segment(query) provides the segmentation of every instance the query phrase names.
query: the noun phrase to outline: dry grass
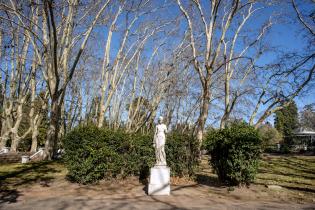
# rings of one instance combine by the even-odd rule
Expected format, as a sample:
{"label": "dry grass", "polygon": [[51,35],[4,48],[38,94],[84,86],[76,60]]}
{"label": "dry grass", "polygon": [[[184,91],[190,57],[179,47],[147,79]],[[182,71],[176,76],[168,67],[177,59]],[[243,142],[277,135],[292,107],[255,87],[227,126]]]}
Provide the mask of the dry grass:
{"label": "dry grass", "polygon": [[[191,185],[196,187],[199,186],[207,186],[212,195],[227,198],[235,198],[243,200],[273,200],[314,202],[315,188],[315,156],[275,156],[265,155],[261,161],[259,171],[253,185],[249,188],[233,188],[232,191],[229,187],[222,185],[218,182],[217,177],[210,168],[205,156],[201,163],[201,171],[198,173],[196,183],[189,179],[172,177],[172,182],[173,186]],[[57,186],[65,185],[68,190],[78,186],[65,180],[67,170],[61,161],[48,162],[44,162],[24,164],[6,164],[0,166],[0,192],[6,193],[11,195],[16,193],[16,197],[20,190],[24,191],[33,186],[51,186]],[[265,185],[275,184],[284,187],[282,191],[275,191],[267,189]],[[108,184],[100,184],[93,187],[101,186],[112,192],[115,192],[109,189]],[[134,178],[132,184],[129,178],[125,181],[131,184],[139,185]],[[87,185],[85,186],[80,186],[80,189],[90,189],[91,186]],[[65,193],[72,193],[66,192],[64,188],[59,190]]]}
{"label": "dry grass", "polygon": [[315,193],[315,156],[270,156],[268,155],[263,157],[260,164],[258,176],[257,174],[255,182],[256,184],[273,185],[271,184],[277,185],[291,189],[295,190],[311,192]]}
{"label": "dry grass", "polygon": [[23,188],[33,185],[31,184],[39,183],[44,185],[56,179],[64,178],[66,174],[66,169],[62,163],[58,161],[53,162],[49,161],[43,161],[41,162],[36,162],[25,164],[15,163],[17,164],[4,164],[0,166],[0,190],[5,190],[12,189]]}

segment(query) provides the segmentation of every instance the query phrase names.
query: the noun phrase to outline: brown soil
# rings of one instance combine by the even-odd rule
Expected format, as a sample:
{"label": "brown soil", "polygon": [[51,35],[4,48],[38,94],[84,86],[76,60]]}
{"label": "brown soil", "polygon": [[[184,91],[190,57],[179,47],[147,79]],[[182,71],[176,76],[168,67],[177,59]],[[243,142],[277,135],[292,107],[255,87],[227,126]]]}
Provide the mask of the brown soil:
{"label": "brown soil", "polygon": [[56,163],[45,163],[34,165],[30,168],[20,169],[15,169],[17,174],[3,175],[4,180],[0,188],[0,209],[6,210],[23,209],[47,210],[54,209],[71,209],[75,210],[86,209],[218,209],[222,210],[227,209],[303,209],[308,210],[315,209],[315,192],[288,189],[284,187],[278,190],[273,190],[268,188],[263,184],[254,184],[249,187],[235,187],[233,188],[221,185],[218,181],[216,176],[212,172],[206,159],[203,159],[201,163],[201,169],[197,175],[195,181],[183,178],[171,178],[171,196],[148,196],[146,193],[146,183],[142,183],[135,177],[131,177],[124,180],[108,181],[103,181],[98,184],[92,185],[81,185],[67,181],[65,178],[66,170],[63,165]]}
{"label": "brown soil", "polygon": [[7,195],[3,191],[0,205],[0,209],[4,209],[8,210],[13,209],[88,209],[306,209],[315,209],[315,201],[310,197],[307,199],[300,199],[301,195],[295,197],[293,192],[285,189],[277,191],[271,190],[259,185],[254,185],[249,188],[244,187],[234,189],[221,186],[214,186],[203,184],[193,182],[179,179],[175,180],[177,184],[172,184],[171,196],[148,196],[146,193],[146,187],[135,178],[129,178],[125,180],[115,181],[104,181],[96,185],[81,185],[68,182],[62,176],[50,182],[41,181],[29,187],[22,188],[15,192],[16,198],[14,200],[14,192],[7,191]]}

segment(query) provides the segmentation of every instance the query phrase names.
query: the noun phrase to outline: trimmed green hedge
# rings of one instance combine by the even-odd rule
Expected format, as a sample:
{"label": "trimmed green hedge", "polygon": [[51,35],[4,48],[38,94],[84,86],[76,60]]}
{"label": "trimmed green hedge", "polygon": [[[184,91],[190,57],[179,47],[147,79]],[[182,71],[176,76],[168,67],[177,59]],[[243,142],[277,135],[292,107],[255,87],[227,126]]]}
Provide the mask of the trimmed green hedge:
{"label": "trimmed green hedge", "polygon": [[197,140],[190,134],[178,132],[175,132],[168,134],[166,142],[166,157],[168,166],[171,168],[171,174],[174,176],[181,176],[179,177],[188,176],[193,176],[197,167],[199,163],[198,157],[199,153]]}
{"label": "trimmed green hedge", "polygon": [[217,173],[219,180],[227,184],[232,185],[248,184],[253,181],[257,171],[259,159],[262,149],[262,141],[257,130],[250,126],[243,123],[239,124],[234,124],[222,130],[214,130],[209,132],[206,139],[205,146],[211,156],[210,162],[215,172]]}
{"label": "trimmed green hedge", "polygon": [[[149,174],[149,169],[155,164],[155,159],[152,135],[132,134],[127,133],[121,130],[115,131],[104,128],[100,129],[93,125],[87,126],[79,126],[66,135],[64,139],[65,157],[65,162],[68,169],[68,177],[73,181],[85,184],[95,182],[102,179],[109,179],[119,177],[124,177],[133,175],[137,176],[141,179],[147,178]],[[168,165],[171,167],[172,176],[189,176],[193,174],[197,164],[196,148],[194,145],[194,139],[187,134],[172,133],[167,136],[166,151]]]}

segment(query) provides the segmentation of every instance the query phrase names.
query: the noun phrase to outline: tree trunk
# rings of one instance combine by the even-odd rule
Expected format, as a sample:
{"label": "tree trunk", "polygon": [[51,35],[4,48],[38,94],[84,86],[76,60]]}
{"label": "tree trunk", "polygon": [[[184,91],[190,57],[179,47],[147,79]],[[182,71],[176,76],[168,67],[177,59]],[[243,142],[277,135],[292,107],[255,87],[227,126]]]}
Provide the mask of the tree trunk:
{"label": "tree trunk", "polygon": [[60,112],[60,106],[57,100],[55,99],[53,99],[51,103],[51,110],[50,123],[47,134],[47,139],[45,143],[45,153],[44,158],[48,160],[52,160],[54,155],[55,154],[57,150],[57,146],[59,130]]}
{"label": "tree trunk", "polygon": [[9,139],[9,135],[8,135],[9,133],[6,128],[7,127],[6,124],[6,119],[2,119],[1,135],[0,149],[4,147],[6,147],[7,142]]}
{"label": "tree trunk", "polygon": [[38,128],[36,125],[34,128],[33,126],[32,135],[32,141],[31,148],[30,152],[35,152],[37,151],[38,141],[38,137],[37,139],[39,132],[38,133]]}
{"label": "tree trunk", "polygon": [[13,129],[11,131],[11,139],[12,139],[10,151],[15,152],[17,152],[17,149],[20,142],[20,138],[18,137],[17,130]]}
{"label": "tree trunk", "polygon": [[21,103],[18,106],[16,112],[17,112],[16,116],[16,120],[13,127],[11,129],[11,151],[16,152],[21,139],[22,139],[18,134],[18,129],[20,126],[22,119],[23,115],[22,106],[24,104],[25,100],[23,99],[18,101]]}
{"label": "tree trunk", "polygon": [[105,90],[106,90],[103,86],[103,88],[100,101],[99,106],[99,111],[100,109],[98,119],[98,124],[97,124],[100,129],[103,126],[104,120],[105,115],[106,107],[104,103],[105,97]]}
{"label": "tree trunk", "polygon": [[206,85],[206,88],[203,89],[202,103],[200,109],[200,115],[198,120],[197,129],[197,138],[199,145],[199,149],[201,148],[203,137],[205,124],[208,116],[208,112],[210,96],[210,93]]}
{"label": "tree trunk", "polygon": [[10,138],[6,135],[5,135],[1,137],[1,141],[0,145],[1,143],[0,148],[2,148],[6,147],[7,142],[9,139]]}
{"label": "tree trunk", "polygon": [[225,107],[224,114],[221,120],[220,127],[221,129],[225,128],[226,124],[226,122],[229,118],[230,108],[230,79],[228,74],[229,74],[228,70],[226,70],[225,73]]}

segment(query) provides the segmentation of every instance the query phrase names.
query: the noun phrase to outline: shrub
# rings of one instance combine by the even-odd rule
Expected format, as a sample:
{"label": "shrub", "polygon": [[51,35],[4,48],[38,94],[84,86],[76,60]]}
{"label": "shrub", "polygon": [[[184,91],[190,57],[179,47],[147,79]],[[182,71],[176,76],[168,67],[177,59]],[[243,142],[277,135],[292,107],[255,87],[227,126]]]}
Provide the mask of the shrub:
{"label": "shrub", "polygon": [[211,156],[210,162],[214,170],[218,174],[219,180],[230,185],[249,184],[254,178],[257,171],[258,165],[259,157],[261,153],[261,147],[262,143],[261,139],[257,130],[252,127],[245,124],[244,122],[240,124],[233,124],[225,129],[219,130],[215,130],[208,133],[205,145]]}
{"label": "shrub", "polygon": [[[152,135],[134,134],[129,134],[121,130],[115,131],[104,128],[100,129],[92,125],[76,128],[66,135],[64,139],[65,157],[65,162],[68,169],[68,177],[73,181],[84,184],[94,182],[106,178],[114,178],[118,176],[123,177],[134,175],[138,176],[142,179],[147,178],[149,174],[149,169],[155,164],[155,157],[153,145],[153,139]],[[177,176],[192,175],[198,162],[195,153],[190,151],[197,151],[192,137],[186,134],[172,133],[167,136],[166,152],[168,165],[171,167],[172,175]]]}
{"label": "shrub", "polygon": [[150,168],[154,165],[155,161],[155,157],[153,145],[153,141],[151,135],[135,134],[130,134],[132,140],[132,144],[133,146],[129,154],[128,165],[130,168],[134,170],[132,173],[134,175],[138,175],[140,179],[145,179],[149,176],[149,172]]}
{"label": "shrub", "polygon": [[187,133],[181,133],[176,131],[167,135],[166,146],[165,151],[166,149],[166,157],[168,166],[171,168],[171,172],[173,176],[190,176],[194,175],[195,170],[198,164],[198,145],[196,141],[191,134]]}
{"label": "shrub", "polygon": [[282,154],[287,154],[291,153],[291,150],[289,145],[285,144],[281,146],[280,151]]}
{"label": "shrub", "polygon": [[65,154],[65,162],[68,169],[68,177],[72,180],[76,182],[85,184],[96,181],[102,179],[107,175],[112,176],[116,176],[119,172],[122,161],[120,156],[106,144],[105,139],[107,138],[101,130],[94,126],[77,127],[72,131],[66,135],[64,142]]}
{"label": "shrub", "polygon": [[273,145],[274,145],[282,141],[282,137],[281,133],[278,132],[277,129],[274,128],[269,125],[264,125],[258,128],[258,130],[260,135],[262,139],[262,145],[263,149],[269,148],[267,147]]}

